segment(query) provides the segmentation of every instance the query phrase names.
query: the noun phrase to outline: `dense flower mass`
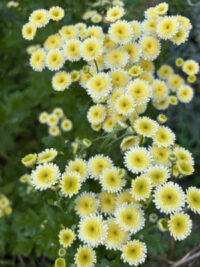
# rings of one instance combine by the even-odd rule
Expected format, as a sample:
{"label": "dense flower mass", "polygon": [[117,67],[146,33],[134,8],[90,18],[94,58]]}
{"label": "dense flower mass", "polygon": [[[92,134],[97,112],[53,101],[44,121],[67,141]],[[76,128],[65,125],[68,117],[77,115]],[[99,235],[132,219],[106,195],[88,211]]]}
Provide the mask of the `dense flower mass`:
{"label": "dense flower mass", "polygon": [[[27,182],[35,190],[53,190],[63,201],[67,200],[73,208],[75,219],[72,225],[65,225],[58,234],[59,243],[62,248],[76,247],[70,254],[70,259],[73,252],[75,266],[93,267],[96,262],[101,262],[98,251],[100,246],[104,246],[106,251],[113,250],[120,255],[123,262],[135,267],[145,262],[148,248],[139,234],[135,240],[132,236],[140,232],[148,223],[153,221],[161,231],[167,231],[176,240],[184,240],[192,231],[192,221],[187,213],[189,209],[200,215],[200,189],[189,187],[186,192],[181,186],[181,179],[194,173],[194,160],[190,152],[176,143],[176,134],[165,124],[167,117],[162,113],[155,119],[151,118],[145,113],[150,105],[159,111],[164,111],[171,105],[190,102],[194,95],[193,89],[189,83],[195,82],[200,66],[195,60],[178,58],[175,65],[188,77],[184,78],[165,62],[156,67],[155,61],[163,51],[163,44],[167,41],[179,46],[186,41],[192,28],[189,20],[182,16],[167,16],[168,4],[162,3],[145,11],[145,19],[141,22],[134,20],[130,21],[124,20],[125,10],[121,1],[111,1],[112,5],[103,14],[91,9],[82,15],[84,20],[90,20],[94,23],[106,23],[108,27],[88,26],[84,23],[78,23],[74,25],[65,25],[57,32],[47,38],[42,46],[38,45],[29,47],[27,51],[30,55],[30,64],[35,71],[41,71],[46,68],[53,72],[52,86],[58,95],[70,87],[71,83],[78,82],[91,100],[87,114],[80,114],[86,117],[94,131],[103,131],[107,133],[99,138],[108,138],[108,145],[120,140],[120,160],[116,163],[106,154],[91,153],[88,148],[96,145],[89,140],[76,138],[74,142],[70,144],[74,155],[66,162],[66,157],[60,166],[56,161],[58,154],[61,158],[64,153],[50,148],[39,153],[28,154],[21,161],[27,167],[32,168],[31,175],[27,174],[20,178],[21,182]],[[64,17],[64,10],[59,7],[52,7],[49,11],[44,9],[36,10],[30,15],[29,20],[22,28],[22,34],[25,39],[32,40],[38,28],[44,27],[50,20],[57,21]],[[57,136],[72,129],[72,122],[64,114],[62,108],[55,108],[52,113],[42,112],[39,116],[40,123],[49,125],[49,135]],[[66,64],[71,62],[72,66],[76,61],[84,62],[82,68],[78,70],[66,71]],[[55,266],[66,266],[64,257],[56,259]],[[150,213],[154,210],[156,220]],[[104,33],[104,27],[109,29]]]}

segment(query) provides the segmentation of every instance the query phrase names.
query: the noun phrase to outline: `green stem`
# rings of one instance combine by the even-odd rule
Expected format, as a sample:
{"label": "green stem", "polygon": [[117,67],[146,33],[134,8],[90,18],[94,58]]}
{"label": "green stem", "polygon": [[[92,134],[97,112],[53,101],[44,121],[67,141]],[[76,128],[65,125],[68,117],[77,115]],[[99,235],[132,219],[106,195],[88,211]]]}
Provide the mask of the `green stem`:
{"label": "green stem", "polygon": [[99,72],[99,70],[98,65],[95,59],[94,61],[96,68],[98,74]]}

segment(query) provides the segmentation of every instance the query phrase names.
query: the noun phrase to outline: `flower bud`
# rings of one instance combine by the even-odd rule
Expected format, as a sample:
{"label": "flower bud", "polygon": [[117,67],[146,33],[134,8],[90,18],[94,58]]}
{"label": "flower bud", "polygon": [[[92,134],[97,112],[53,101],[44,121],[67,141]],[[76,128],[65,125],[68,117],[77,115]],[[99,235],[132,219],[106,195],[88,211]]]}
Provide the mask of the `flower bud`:
{"label": "flower bud", "polygon": [[168,220],[164,218],[163,218],[159,219],[159,221],[157,223],[158,229],[163,232],[168,231]]}
{"label": "flower bud", "polygon": [[163,114],[159,114],[157,118],[158,123],[163,124],[167,121],[167,117]]}

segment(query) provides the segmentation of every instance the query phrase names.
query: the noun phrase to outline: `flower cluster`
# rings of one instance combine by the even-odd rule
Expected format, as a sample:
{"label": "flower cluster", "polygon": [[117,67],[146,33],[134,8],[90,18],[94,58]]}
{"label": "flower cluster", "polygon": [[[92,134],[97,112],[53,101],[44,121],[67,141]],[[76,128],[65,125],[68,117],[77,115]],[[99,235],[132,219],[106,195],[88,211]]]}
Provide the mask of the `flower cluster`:
{"label": "flower cluster", "polygon": [[[36,168],[30,174],[32,186],[38,190],[46,190],[50,188],[58,191],[61,197],[70,199],[74,202],[76,213],[80,223],[73,227],[73,230],[68,226],[60,231],[59,236],[60,245],[65,249],[71,246],[76,237],[82,245],[78,249],[75,255],[75,262],[78,266],[82,266],[84,259],[84,254],[87,259],[84,266],[91,266],[96,262],[95,249],[100,245],[104,245],[107,250],[120,250],[122,259],[130,264],[136,266],[145,260],[147,249],[145,243],[138,240],[132,239],[132,235],[142,230],[145,226],[147,209],[154,207],[161,219],[155,219],[163,232],[161,226],[165,222],[168,232],[177,240],[183,240],[190,234],[192,227],[192,221],[185,210],[190,209],[194,212],[200,214],[200,189],[189,187],[185,193],[179,183],[182,178],[193,173],[194,160],[190,152],[175,143],[175,135],[170,129],[147,117],[141,117],[134,122],[135,133],[123,140],[124,161],[123,168],[115,166],[110,158],[100,154],[88,159],[76,158],[68,162],[62,175],[57,164],[52,163],[58,153],[54,149],[46,150],[37,155],[35,162],[37,163]],[[90,184],[90,180],[94,180],[99,188],[98,193],[93,190],[85,191],[84,183]],[[146,145],[146,140],[148,143],[152,138],[152,145]],[[139,141],[131,142],[132,137]]]}
{"label": "flower cluster", "polygon": [[[107,132],[111,132],[115,126],[119,123],[127,121],[131,124],[133,119],[147,110],[148,103],[152,102],[153,106],[159,110],[164,110],[168,108],[170,104],[175,105],[179,101],[183,103],[187,103],[191,101],[193,97],[193,90],[180,75],[175,74],[171,66],[164,64],[157,71],[154,62],[160,54],[164,45],[167,41],[177,45],[184,43],[187,39],[190,31],[192,27],[188,18],[181,16],[167,16],[168,6],[165,2],[145,11],[145,18],[143,22],[134,20],[129,22],[123,19],[125,11],[122,5],[114,0],[113,7],[110,7],[104,17],[105,22],[110,24],[107,34],[103,31],[103,27],[97,26],[88,26],[83,23],[63,26],[58,32],[48,37],[45,41],[42,48],[36,45],[29,47],[28,51],[31,53],[30,64],[35,71],[41,71],[45,68],[57,72],[53,75],[52,82],[53,89],[57,91],[62,91],[70,87],[71,83],[79,81],[80,85],[85,89],[88,95],[92,98],[94,105],[90,107],[87,114],[87,118],[93,129],[97,131],[102,129]],[[182,70],[189,75],[188,83],[196,78],[193,76],[199,72],[199,64],[193,60],[186,60],[183,65]],[[29,20],[36,26],[37,16],[41,17],[42,22],[38,22],[40,26],[45,26],[49,19],[48,11],[38,10],[32,13]],[[82,58],[87,64],[80,70],[75,70],[70,73],[65,71],[65,63],[69,61],[71,62],[80,61]],[[95,11],[89,10],[84,15],[84,19],[93,18],[98,15]],[[30,21],[29,24],[25,24],[23,28],[23,37],[27,27],[29,33]],[[62,13],[58,6],[55,12]]]}
{"label": "flower cluster", "polygon": [[6,215],[8,215],[12,213],[11,202],[9,200],[4,194],[0,193],[0,218]]}
{"label": "flower cluster", "polygon": [[62,109],[57,107],[53,109],[52,113],[48,114],[47,112],[42,112],[39,116],[39,122],[43,124],[47,124],[49,128],[48,133],[53,136],[57,136],[61,134],[61,130],[65,132],[70,132],[73,126],[73,125],[71,120],[67,118]]}
{"label": "flower cluster", "polygon": [[[200,215],[200,190],[195,187],[190,187],[185,191],[180,184],[183,178],[194,173],[194,160],[190,152],[176,143],[176,137],[174,132],[164,124],[168,118],[162,113],[155,120],[143,114],[151,101],[157,110],[164,110],[178,102],[188,103],[192,100],[193,90],[180,75],[174,73],[173,68],[166,64],[160,65],[157,71],[153,61],[160,55],[163,44],[169,42],[179,45],[187,40],[191,27],[190,20],[182,16],[167,16],[168,6],[165,2],[145,11],[145,20],[141,22],[134,20],[129,22],[123,19],[125,11],[120,1],[113,1],[113,5],[103,14],[94,13],[90,10],[85,13],[83,17],[97,22],[97,16],[109,25],[106,34],[101,26],[88,26],[83,23],[63,26],[56,34],[49,36],[42,47],[33,47],[28,51],[31,55],[30,64],[34,70],[41,71],[45,68],[55,72],[52,78],[52,85],[55,91],[62,91],[70,87],[72,82],[78,82],[83,87],[94,103],[87,112],[87,118],[95,132],[101,129],[107,132],[112,132],[116,124],[123,126],[123,133],[120,137],[121,160],[116,165],[109,156],[102,154],[91,155],[87,150],[80,149],[78,154],[78,138],[71,144],[74,152],[74,159],[68,161],[63,172],[55,159],[58,153],[55,149],[48,149],[38,154],[29,154],[22,159],[22,164],[33,169],[28,177],[33,188],[40,191],[55,190],[60,199],[70,200],[75,212],[75,217],[73,225],[65,225],[58,234],[60,246],[59,255],[55,262],[56,267],[66,265],[65,259],[71,247],[70,256],[74,253],[74,264],[78,267],[93,267],[98,260],[96,253],[101,245],[106,251],[113,250],[121,255],[122,261],[132,266],[137,266],[145,261],[147,254],[147,246],[138,233],[142,232],[151,223],[155,224],[162,231],[167,231],[176,240],[183,240],[190,234],[192,227],[192,221],[188,213],[190,210]],[[44,26],[49,22],[49,12],[40,9],[32,13],[29,20],[36,28]],[[57,124],[59,117],[56,111],[62,115],[61,109],[56,109],[52,114],[42,113],[39,118],[40,122],[53,126]],[[181,64],[183,72],[189,75],[196,75],[199,71],[199,63],[189,59]],[[65,63],[84,60],[84,65],[81,70],[74,70],[70,73],[65,70]],[[83,139],[85,149],[91,145],[90,140]],[[61,8],[56,7],[56,12],[60,14],[61,19],[64,15]],[[29,25],[25,25],[22,32],[25,38],[26,29]],[[73,245],[78,242],[78,247]]]}

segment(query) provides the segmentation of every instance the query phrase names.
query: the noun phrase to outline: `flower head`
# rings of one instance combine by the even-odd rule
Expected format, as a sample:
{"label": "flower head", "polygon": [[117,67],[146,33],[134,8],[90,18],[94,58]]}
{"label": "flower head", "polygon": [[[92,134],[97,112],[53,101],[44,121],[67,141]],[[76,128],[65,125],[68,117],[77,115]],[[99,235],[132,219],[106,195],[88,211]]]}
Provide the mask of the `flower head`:
{"label": "flower head", "polygon": [[82,241],[88,245],[93,247],[97,247],[98,245],[103,244],[107,236],[107,226],[103,219],[100,215],[90,215],[90,216],[82,218],[79,225],[79,237]]}

